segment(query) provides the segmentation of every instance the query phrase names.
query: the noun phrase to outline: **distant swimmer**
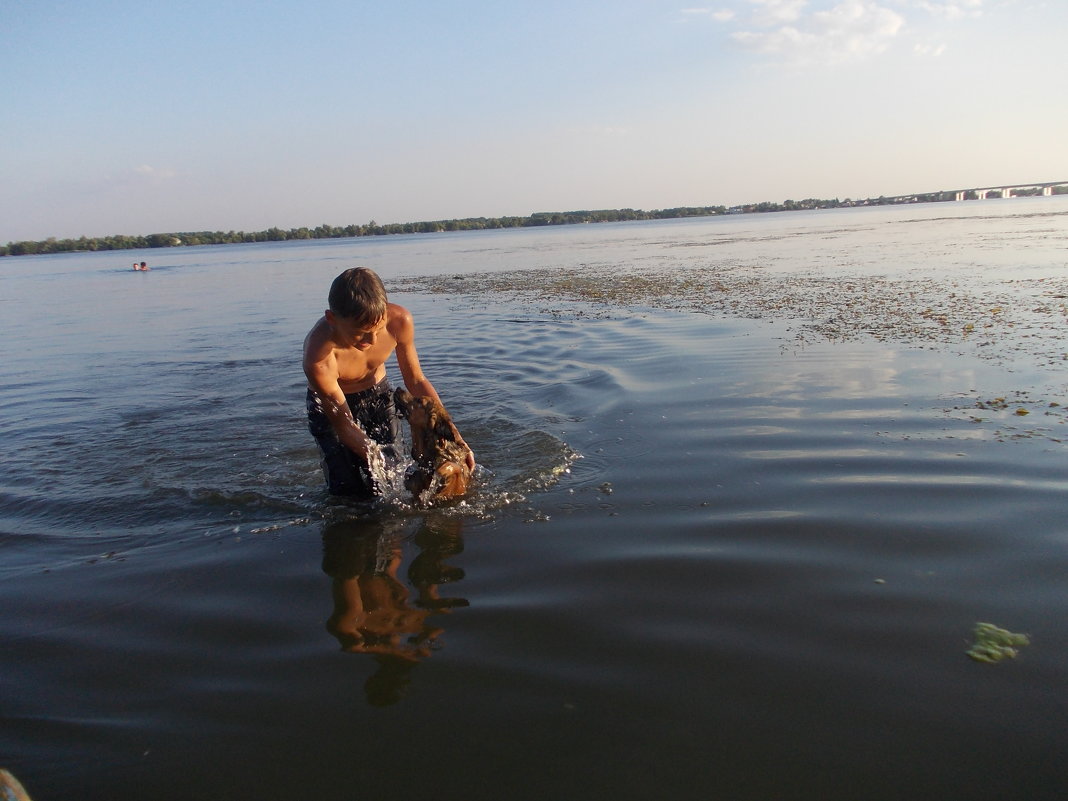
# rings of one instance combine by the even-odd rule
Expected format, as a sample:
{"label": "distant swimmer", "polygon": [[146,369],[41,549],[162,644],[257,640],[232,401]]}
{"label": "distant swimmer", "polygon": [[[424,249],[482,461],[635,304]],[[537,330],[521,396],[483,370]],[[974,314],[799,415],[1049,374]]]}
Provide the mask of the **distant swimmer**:
{"label": "distant swimmer", "polygon": [[148,271],[149,269],[146,263],[147,262],[142,261],[141,263],[140,261],[140,270],[143,271]]}

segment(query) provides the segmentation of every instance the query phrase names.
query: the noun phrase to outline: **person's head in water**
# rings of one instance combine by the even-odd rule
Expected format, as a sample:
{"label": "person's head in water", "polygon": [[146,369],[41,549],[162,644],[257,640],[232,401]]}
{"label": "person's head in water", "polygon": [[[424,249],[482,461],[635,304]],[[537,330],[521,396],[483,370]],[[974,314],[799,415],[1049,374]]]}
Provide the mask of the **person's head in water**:
{"label": "person's head in water", "polygon": [[367,268],[350,268],[341,274],[333,281],[329,293],[329,308],[334,314],[360,327],[371,327],[385,318],[387,311],[387,294],[382,282],[375,272]]}

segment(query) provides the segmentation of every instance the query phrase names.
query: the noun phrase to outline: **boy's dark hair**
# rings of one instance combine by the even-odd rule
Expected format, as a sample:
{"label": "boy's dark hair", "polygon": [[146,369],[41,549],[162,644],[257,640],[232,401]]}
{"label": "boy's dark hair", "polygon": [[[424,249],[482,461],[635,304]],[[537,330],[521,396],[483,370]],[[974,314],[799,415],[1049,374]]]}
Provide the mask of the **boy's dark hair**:
{"label": "boy's dark hair", "polygon": [[329,307],[336,315],[351,320],[357,325],[370,326],[380,321],[386,314],[388,301],[386,291],[378,275],[369,268],[349,268],[334,279],[329,292]]}

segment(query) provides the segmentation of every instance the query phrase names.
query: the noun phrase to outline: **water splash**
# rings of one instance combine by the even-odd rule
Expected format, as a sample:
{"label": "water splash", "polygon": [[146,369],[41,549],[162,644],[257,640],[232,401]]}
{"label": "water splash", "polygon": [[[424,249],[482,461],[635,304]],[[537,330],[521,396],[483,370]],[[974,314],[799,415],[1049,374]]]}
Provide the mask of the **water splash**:
{"label": "water splash", "polygon": [[367,465],[373,485],[377,487],[380,495],[386,496],[396,483],[396,470],[390,469],[381,446],[376,442],[370,439],[367,443]]}

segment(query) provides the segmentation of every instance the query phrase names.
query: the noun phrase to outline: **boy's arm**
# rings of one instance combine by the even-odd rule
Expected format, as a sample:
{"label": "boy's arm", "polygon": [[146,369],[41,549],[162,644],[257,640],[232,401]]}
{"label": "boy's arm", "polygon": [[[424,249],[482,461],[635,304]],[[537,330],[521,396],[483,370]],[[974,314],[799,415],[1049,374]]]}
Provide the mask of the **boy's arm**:
{"label": "boy's arm", "polygon": [[363,458],[367,459],[370,440],[353,418],[338,381],[339,375],[335,359],[332,352],[316,358],[316,354],[305,352],[303,366],[310,387],[320,400],[323,411],[342,444]]}
{"label": "boy's arm", "polygon": [[[414,323],[410,312],[403,307],[390,303],[390,312],[389,331],[397,342],[396,351],[397,361],[404,384],[411,394],[418,397],[430,397],[441,403],[441,400],[432,384],[422,371],[414,341]],[[474,454],[452,423],[453,432],[456,439],[466,450],[468,467],[473,470],[475,466]]]}

